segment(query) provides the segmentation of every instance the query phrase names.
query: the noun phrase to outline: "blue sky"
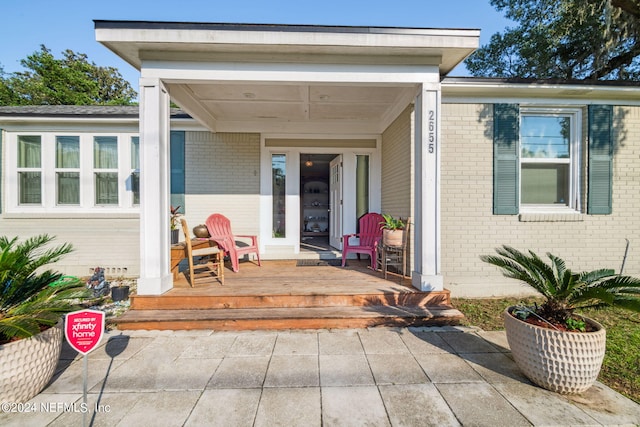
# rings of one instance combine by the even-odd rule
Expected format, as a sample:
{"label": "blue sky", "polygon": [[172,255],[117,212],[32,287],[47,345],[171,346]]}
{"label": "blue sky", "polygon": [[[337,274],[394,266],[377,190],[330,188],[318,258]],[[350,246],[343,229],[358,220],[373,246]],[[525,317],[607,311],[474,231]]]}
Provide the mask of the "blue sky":
{"label": "blue sky", "polygon": [[[286,0],[280,1],[252,0],[22,0],[3,0],[0,4],[0,14],[3,18],[0,27],[0,64],[6,73],[22,70],[19,61],[35,51],[44,43],[58,58],[63,50],[70,49],[77,53],[86,53],[90,61],[102,66],[115,66],[137,90],[138,72],[96,41],[93,20],[127,20],[291,24],[387,26],[431,28],[461,28],[481,30],[481,44],[486,44],[492,34],[502,30],[511,23],[492,7],[487,0],[344,0]],[[455,76],[467,75],[464,67],[460,66],[449,75]]]}

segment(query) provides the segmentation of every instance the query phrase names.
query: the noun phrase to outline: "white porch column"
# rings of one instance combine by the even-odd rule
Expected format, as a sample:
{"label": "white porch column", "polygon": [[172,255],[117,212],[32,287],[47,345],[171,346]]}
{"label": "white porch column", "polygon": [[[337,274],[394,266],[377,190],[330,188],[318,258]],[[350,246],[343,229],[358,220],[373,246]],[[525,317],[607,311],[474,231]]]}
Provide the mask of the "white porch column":
{"label": "white porch column", "polygon": [[138,295],[159,295],[174,287],[170,269],[170,169],[169,160],[170,156],[169,143],[170,139],[169,118],[169,95],[159,79],[144,79],[140,80],[140,260],[140,277],[137,290]]}
{"label": "white porch column", "polygon": [[441,90],[440,83],[423,83],[415,103],[415,217],[414,222],[415,230],[414,271],[412,275],[413,286],[423,291],[438,291],[443,290],[443,278],[441,274],[440,251],[440,115]]}

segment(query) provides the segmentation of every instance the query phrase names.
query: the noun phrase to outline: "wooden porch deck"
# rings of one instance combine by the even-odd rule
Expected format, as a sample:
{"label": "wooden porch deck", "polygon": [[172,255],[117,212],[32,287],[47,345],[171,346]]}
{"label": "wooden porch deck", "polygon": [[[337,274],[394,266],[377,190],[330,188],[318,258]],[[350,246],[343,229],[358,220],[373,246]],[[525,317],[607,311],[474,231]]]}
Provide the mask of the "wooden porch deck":
{"label": "wooden porch deck", "polygon": [[223,286],[205,270],[197,276],[195,287],[191,288],[182,272],[174,282],[174,288],[161,296],[131,296],[131,310],[113,321],[121,329],[213,329],[220,330],[338,328],[365,327],[382,325],[393,326],[455,324],[463,315],[450,306],[449,291],[435,292],[422,292],[412,287],[409,277],[401,280],[400,276],[389,275],[389,280],[382,279],[382,274],[367,267],[368,261],[349,260],[347,267],[325,265],[317,266],[296,266],[296,260],[262,261],[262,268],[249,261],[241,262],[239,273],[233,273],[228,265],[225,271],[225,285]]}

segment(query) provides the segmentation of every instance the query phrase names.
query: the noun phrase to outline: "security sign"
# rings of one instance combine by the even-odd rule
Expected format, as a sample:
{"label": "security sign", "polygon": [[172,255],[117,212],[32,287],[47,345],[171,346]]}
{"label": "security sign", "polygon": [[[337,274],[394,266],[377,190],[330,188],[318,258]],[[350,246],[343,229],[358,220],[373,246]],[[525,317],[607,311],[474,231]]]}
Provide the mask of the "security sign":
{"label": "security sign", "polygon": [[82,310],[66,314],[65,331],[65,336],[70,346],[80,353],[85,355],[94,349],[99,343],[103,335],[105,320],[105,313],[100,311],[92,310]]}

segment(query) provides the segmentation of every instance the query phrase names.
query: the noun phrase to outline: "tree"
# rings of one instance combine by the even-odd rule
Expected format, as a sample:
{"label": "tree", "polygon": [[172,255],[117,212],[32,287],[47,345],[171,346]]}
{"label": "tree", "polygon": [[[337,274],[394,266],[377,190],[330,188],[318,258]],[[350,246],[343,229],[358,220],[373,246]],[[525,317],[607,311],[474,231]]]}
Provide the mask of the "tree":
{"label": "tree", "polygon": [[116,68],[97,66],[94,62],[89,62],[86,54],[78,54],[70,50],[64,50],[62,59],[56,59],[45,46],[41,45],[40,49],[19,62],[27,70],[6,75],[0,68],[0,105],[127,105],[132,104],[137,95],[129,83],[124,79]]}
{"label": "tree", "polygon": [[465,61],[468,70],[474,76],[517,78],[549,78],[589,80],[640,80],[640,0],[489,0],[500,11],[505,11],[505,16],[520,24],[514,28],[508,28],[502,33],[494,34],[487,45],[483,46]]}

